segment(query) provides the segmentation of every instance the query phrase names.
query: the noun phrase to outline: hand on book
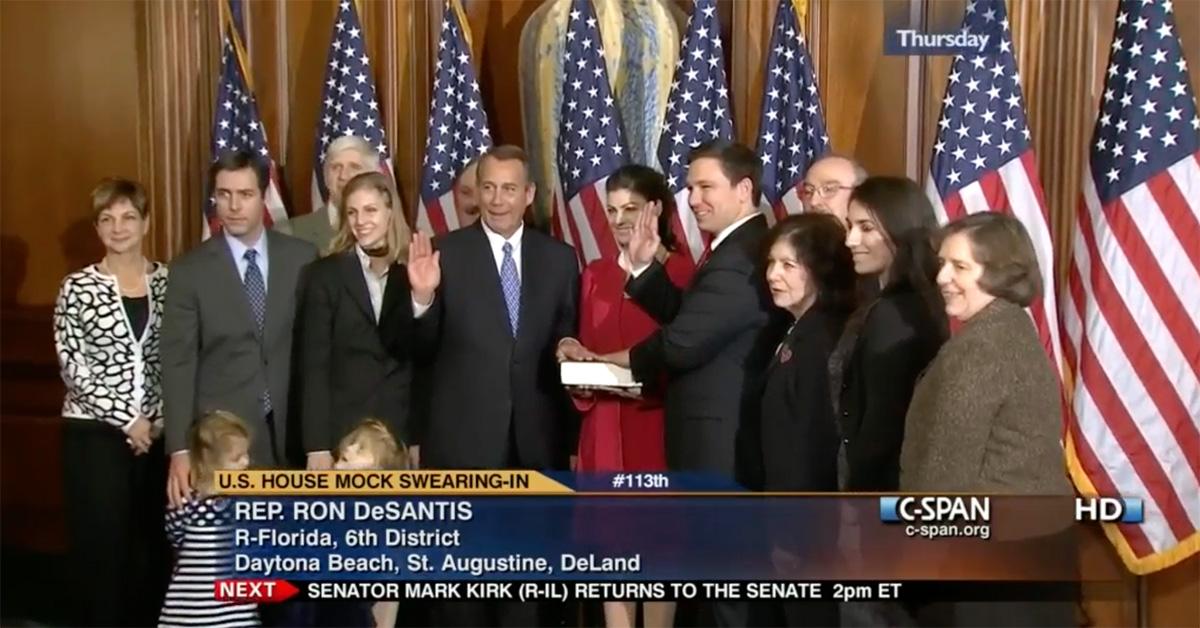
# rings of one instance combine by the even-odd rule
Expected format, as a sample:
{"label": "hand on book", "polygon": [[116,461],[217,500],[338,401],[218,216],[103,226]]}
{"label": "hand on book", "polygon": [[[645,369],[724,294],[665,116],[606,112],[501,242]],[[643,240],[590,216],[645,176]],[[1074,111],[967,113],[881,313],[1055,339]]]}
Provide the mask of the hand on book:
{"label": "hand on book", "polygon": [[561,340],[558,345],[556,351],[556,357],[559,362],[570,361],[592,361],[596,359],[597,355],[582,345],[577,339],[568,337]]}

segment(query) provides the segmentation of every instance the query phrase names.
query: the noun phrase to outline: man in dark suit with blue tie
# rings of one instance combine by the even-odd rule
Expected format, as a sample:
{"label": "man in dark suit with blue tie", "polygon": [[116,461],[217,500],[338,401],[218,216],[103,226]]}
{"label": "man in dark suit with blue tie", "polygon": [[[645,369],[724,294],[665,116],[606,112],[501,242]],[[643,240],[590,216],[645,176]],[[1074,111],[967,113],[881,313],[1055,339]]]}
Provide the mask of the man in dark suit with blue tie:
{"label": "man in dark suit with blue tie", "polygon": [[574,412],[561,384],[555,352],[559,341],[573,335],[577,325],[578,269],[572,248],[524,224],[524,215],[535,194],[523,149],[515,146],[496,146],[481,158],[478,165],[479,223],[446,234],[433,243],[419,233],[410,248],[409,270],[418,343],[430,362],[429,418],[421,444],[422,465],[435,468],[509,468],[564,469],[573,443]]}
{"label": "man in dark suit with blue tie", "polygon": [[[535,194],[524,152],[516,146],[496,146],[480,159],[478,167],[479,223],[442,235],[434,244],[422,234],[414,236],[408,263],[418,345],[429,361],[429,417],[419,449],[423,467],[497,469],[507,468],[563,469],[574,446],[577,418],[561,384],[555,352],[560,341],[573,335],[577,325],[578,275],[576,256],[570,247],[524,224],[523,217]],[[536,604],[455,602],[441,605],[434,612],[437,625],[474,626],[529,626],[545,624]]]}
{"label": "man in dark suit with blue tie", "polygon": [[268,167],[251,152],[232,152],[220,156],[210,167],[210,183],[222,231],[172,262],[165,300],[161,339],[166,447],[171,456],[168,483],[168,499],[177,506],[190,491],[187,436],[193,421],[214,410],[230,411],[244,420],[252,430],[250,457],[254,466],[271,467],[283,465],[296,297],[302,268],[317,257],[316,247],[299,239],[264,228],[265,194],[269,181]]}

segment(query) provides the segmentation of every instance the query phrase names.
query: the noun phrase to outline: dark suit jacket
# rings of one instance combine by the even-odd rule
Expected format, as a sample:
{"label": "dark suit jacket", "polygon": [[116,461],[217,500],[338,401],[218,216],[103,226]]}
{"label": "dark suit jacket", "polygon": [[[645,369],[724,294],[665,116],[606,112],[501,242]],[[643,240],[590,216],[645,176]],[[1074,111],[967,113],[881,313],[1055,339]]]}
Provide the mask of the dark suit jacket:
{"label": "dark suit jacket", "polygon": [[901,460],[900,489],[908,491],[1039,494],[1070,495],[1059,438],[1062,425],[1060,385],[1029,316],[1017,304],[998,298],[974,316],[943,346],[916,388],[908,413],[906,433]]}
{"label": "dark suit jacket", "polygon": [[416,320],[415,327],[421,349],[429,358],[429,422],[421,438],[423,465],[435,468],[504,468],[513,464],[525,468],[565,468],[579,420],[562,386],[555,352],[558,341],[575,334],[578,318],[578,263],[572,248],[528,226],[524,229],[521,245],[521,290],[519,324],[516,339],[512,335],[496,262],[481,223],[440,236],[435,243],[440,252],[441,282],[430,310]]}
{"label": "dark suit jacket", "polygon": [[365,417],[379,418],[387,424],[397,438],[412,444],[407,428],[411,380],[412,304],[406,267],[395,263],[389,268],[379,324],[375,319],[360,260],[354,249],[315,261],[310,267],[301,308],[300,355],[302,442],[305,452],[328,450],[333,452],[342,438]]}
{"label": "dark suit jacket", "polygon": [[770,302],[760,261],[760,247],[767,230],[765,218],[758,215],[733,231],[713,252],[696,273],[690,286],[682,292],[668,280],[664,267],[658,262],[627,283],[626,292],[663,326],[630,351],[631,368],[637,381],[652,382],[665,372],[669,380],[665,398],[666,459],[670,469],[720,472],[748,483],[748,475],[756,475],[759,444],[754,426],[758,409],[757,388],[746,384],[760,376],[775,348],[766,326],[775,307]]}
{"label": "dark suit jacket", "polygon": [[858,333],[842,371],[831,373],[831,381],[841,383],[836,395],[838,418],[847,465],[844,491],[895,491],[898,485],[899,457],[904,434],[904,419],[917,378],[933,358],[945,337],[944,326],[917,292],[904,283],[887,287],[870,309],[860,329],[847,325],[846,334]]}
{"label": "dark suit jacket", "polygon": [[[187,449],[187,434],[194,420],[214,410],[228,410],[243,419],[252,430],[251,461],[256,466],[274,466],[284,462],[293,340],[293,325],[302,268],[317,256],[314,246],[287,235],[267,229],[267,301],[263,337],[260,342],[249,300],[225,238],[217,234],[171,263],[161,334],[166,448],[168,453]],[[269,386],[273,409],[275,432],[272,442],[262,411],[260,397]]]}
{"label": "dark suit jacket", "polygon": [[813,307],[802,316],[783,339],[764,377],[761,404],[761,443],[764,471],[764,489],[771,491],[836,491],[838,435],[829,388],[828,361],[840,334],[845,317],[829,310]]}

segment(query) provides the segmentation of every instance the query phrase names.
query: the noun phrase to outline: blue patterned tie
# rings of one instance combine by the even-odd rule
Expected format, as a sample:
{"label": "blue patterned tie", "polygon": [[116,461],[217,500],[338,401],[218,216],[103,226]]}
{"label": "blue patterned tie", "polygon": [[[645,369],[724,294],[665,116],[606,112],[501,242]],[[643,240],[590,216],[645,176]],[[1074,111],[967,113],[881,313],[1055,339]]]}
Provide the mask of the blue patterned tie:
{"label": "blue patterned tie", "polygon": [[512,333],[516,338],[518,328],[521,283],[512,253],[513,248],[511,243],[505,242],[502,247],[503,255],[500,271],[500,277]]}
{"label": "blue patterned tie", "polygon": [[[249,249],[243,254],[247,264],[244,276],[244,286],[255,320],[257,336],[261,344],[263,338],[266,304],[266,286],[261,272],[256,262],[258,253],[255,249]],[[264,414],[269,414],[272,409],[269,387],[263,391],[262,403]]]}

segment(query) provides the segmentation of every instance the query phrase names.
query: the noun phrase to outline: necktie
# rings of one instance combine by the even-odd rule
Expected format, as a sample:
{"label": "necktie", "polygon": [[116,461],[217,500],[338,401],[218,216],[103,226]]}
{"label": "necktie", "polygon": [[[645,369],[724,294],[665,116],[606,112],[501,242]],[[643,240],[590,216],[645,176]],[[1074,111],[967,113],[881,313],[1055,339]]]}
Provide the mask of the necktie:
{"label": "necktie", "polygon": [[696,265],[697,270],[704,265],[708,260],[712,252],[711,243],[706,245]]}
{"label": "necktie", "polygon": [[[249,249],[243,254],[247,264],[243,280],[247,296],[255,321],[257,336],[261,344],[263,338],[266,303],[266,286],[261,272],[257,264],[258,251]],[[270,413],[272,409],[269,388],[263,391],[262,403],[264,414]]]}
{"label": "necktie", "polygon": [[512,335],[516,337],[518,328],[519,316],[521,278],[520,280],[512,253],[513,248],[511,243],[505,242],[502,247],[503,255],[500,271],[501,284],[508,313]]}

